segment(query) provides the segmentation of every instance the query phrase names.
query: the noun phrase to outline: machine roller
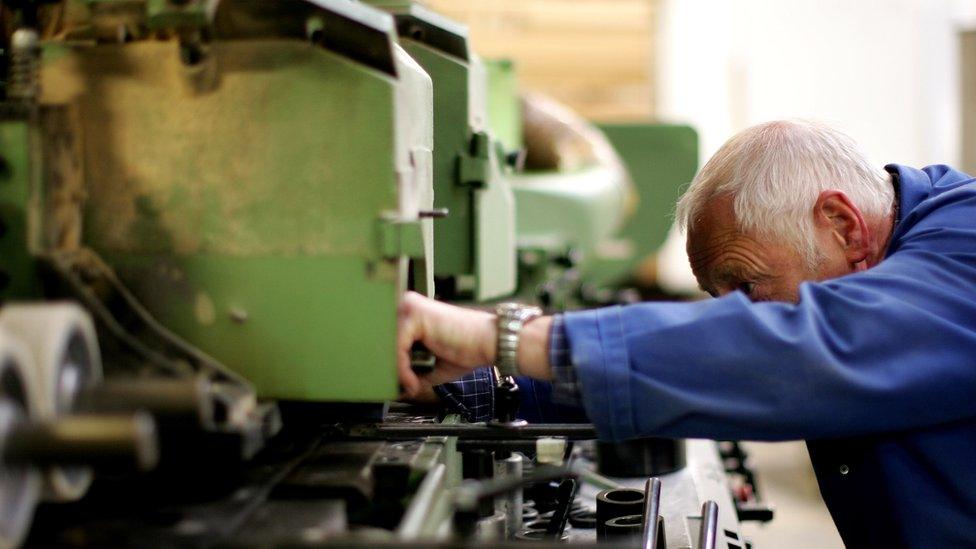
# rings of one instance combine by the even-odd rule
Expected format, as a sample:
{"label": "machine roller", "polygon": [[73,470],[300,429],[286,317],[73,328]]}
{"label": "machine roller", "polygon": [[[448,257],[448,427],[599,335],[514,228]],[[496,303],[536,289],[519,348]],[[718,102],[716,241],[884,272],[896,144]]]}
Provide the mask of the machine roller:
{"label": "machine roller", "polygon": [[[9,305],[0,310],[0,326],[23,341],[33,360],[33,368],[29,369],[27,375],[36,391],[38,419],[50,421],[73,412],[82,392],[98,384],[102,378],[102,370],[95,330],[88,314],[77,305],[70,303],[39,303],[31,304]],[[84,495],[92,481],[92,472],[89,468],[52,466],[45,473],[45,498],[55,501],[77,500]]]}
{"label": "machine roller", "polygon": [[[8,435],[19,427],[27,424],[39,414],[37,403],[27,381],[33,366],[30,355],[19,341],[0,329],[0,451],[5,453],[8,443]],[[36,468],[28,464],[10,464],[0,461],[0,548],[16,547],[21,542],[31,522],[36,504],[40,495],[41,479]]]}

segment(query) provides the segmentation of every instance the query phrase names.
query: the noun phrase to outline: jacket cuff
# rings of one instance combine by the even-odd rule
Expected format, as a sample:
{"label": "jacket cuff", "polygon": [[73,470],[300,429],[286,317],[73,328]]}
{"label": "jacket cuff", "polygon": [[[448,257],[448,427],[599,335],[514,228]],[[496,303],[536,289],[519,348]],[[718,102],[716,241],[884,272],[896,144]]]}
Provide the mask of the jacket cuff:
{"label": "jacket cuff", "polygon": [[564,317],[564,325],[571,352],[571,361],[575,367],[584,406],[601,439],[620,440],[637,436],[632,407],[630,365],[621,315],[621,308],[617,306],[586,311],[566,313]]}

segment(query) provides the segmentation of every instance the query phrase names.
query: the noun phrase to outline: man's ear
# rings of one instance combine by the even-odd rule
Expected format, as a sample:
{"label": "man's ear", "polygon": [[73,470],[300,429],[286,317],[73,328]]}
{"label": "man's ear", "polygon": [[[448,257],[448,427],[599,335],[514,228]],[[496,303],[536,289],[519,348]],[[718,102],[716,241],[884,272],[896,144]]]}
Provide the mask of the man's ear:
{"label": "man's ear", "polygon": [[853,265],[865,260],[869,256],[870,231],[860,211],[843,192],[836,190],[827,190],[821,192],[813,208],[814,221],[816,228],[831,230],[831,237],[844,251],[848,263]]}

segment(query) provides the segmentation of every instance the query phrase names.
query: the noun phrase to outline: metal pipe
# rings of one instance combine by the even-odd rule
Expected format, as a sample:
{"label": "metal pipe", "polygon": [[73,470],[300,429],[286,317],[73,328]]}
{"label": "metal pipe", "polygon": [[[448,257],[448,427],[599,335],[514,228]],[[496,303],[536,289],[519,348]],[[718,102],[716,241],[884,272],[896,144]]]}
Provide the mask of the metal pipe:
{"label": "metal pipe", "polygon": [[572,465],[572,469],[577,472],[581,480],[602,490],[615,490],[625,488],[621,484],[588,468],[580,462],[577,462]]}
{"label": "metal pipe", "polygon": [[65,416],[56,420],[19,426],[12,429],[7,438],[2,459],[10,463],[29,463],[37,465],[86,465],[116,467],[134,467],[142,471],[152,470],[158,462],[159,452],[155,423],[150,415],[144,412],[124,415],[79,415]]}
{"label": "metal pipe", "polygon": [[645,498],[644,513],[642,531],[642,549],[658,549],[658,519],[660,512],[661,480],[655,477],[647,480],[645,486]]}
{"label": "metal pipe", "polygon": [[[509,492],[505,499],[506,531],[506,538],[511,540],[522,527],[523,503],[523,489],[520,485],[519,487]],[[517,479],[521,482],[523,471],[522,456],[518,454],[513,454],[503,462],[505,477],[513,479]]]}
{"label": "metal pipe", "polygon": [[464,439],[497,440],[530,439],[542,437],[561,437],[571,440],[587,440],[596,438],[596,430],[592,424],[531,424],[521,427],[510,427],[490,426],[483,423],[457,424],[379,423],[379,424],[352,425],[348,432],[349,437],[358,438],[383,439],[387,440],[424,438],[431,436],[441,436],[458,437]]}
{"label": "metal pipe", "polygon": [[702,507],[702,519],[701,528],[699,534],[699,540],[698,549],[716,549],[717,545],[718,514],[719,508],[715,501],[709,500],[704,503]]}
{"label": "metal pipe", "polygon": [[402,540],[417,540],[423,535],[423,527],[426,521],[430,516],[437,494],[441,492],[446,478],[446,466],[442,463],[438,463],[426,476],[420,485],[408,508],[405,512],[396,533],[397,537]]}

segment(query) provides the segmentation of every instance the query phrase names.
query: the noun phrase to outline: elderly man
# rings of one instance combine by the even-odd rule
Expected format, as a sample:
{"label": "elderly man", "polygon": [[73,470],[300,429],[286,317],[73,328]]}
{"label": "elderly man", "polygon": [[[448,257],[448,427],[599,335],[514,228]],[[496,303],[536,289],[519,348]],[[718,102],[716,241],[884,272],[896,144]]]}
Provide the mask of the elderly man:
{"label": "elderly man", "polygon": [[[846,544],[852,547],[959,547],[976,545],[976,180],[945,166],[872,168],[849,138],[819,124],[777,121],[748,129],[727,142],[699,173],[679,203],[677,216],[688,232],[687,250],[700,287],[718,299],[691,303],[650,303],[539,317],[526,307],[502,306],[496,315],[449,306],[411,294],[402,301],[400,377],[408,394],[465,375],[480,365],[495,363],[537,380],[552,380],[554,401],[580,403],[603,437],[613,439],[650,436],[772,440],[806,439],[826,503]],[[439,358],[438,367],[423,380],[410,371],[407,351],[419,339]]]}

